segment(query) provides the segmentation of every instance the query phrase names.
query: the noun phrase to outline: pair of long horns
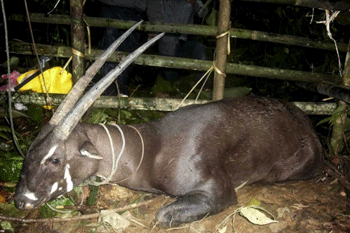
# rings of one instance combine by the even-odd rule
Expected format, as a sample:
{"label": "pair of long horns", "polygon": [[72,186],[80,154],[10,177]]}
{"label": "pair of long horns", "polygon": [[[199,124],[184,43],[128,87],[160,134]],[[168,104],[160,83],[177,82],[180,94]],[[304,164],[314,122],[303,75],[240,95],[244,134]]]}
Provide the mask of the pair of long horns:
{"label": "pair of long horns", "polygon": [[93,103],[103,92],[139,55],[164,35],[164,32],[158,35],[147,42],[132,53],[130,54],[120,63],[96,84],[79,100],[84,91],[93,78],[106,61],[117,48],[142,22],[142,21],[136,24],[127,31],[112,44],[108,48],[88,69],[83,77],[78,80],[64,100],[60,105],[48,124],[58,126],[54,128],[54,133],[59,139],[66,140],[79,121],[82,116]]}

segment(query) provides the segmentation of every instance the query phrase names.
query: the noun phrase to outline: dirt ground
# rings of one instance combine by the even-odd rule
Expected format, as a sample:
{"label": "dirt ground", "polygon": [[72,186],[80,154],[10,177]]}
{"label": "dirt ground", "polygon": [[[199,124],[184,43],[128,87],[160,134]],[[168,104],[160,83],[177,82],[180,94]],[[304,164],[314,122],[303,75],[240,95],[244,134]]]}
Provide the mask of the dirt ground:
{"label": "dirt ground", "polygon": [[[337,180],[322,177],[312,180],[270,185],[254,185],[244,187],[237,191],[239,203],[216,215],[209,216],[200,221],[189,224],[184,224],[175,228],[162,228],[155,224],[155,214],[163,206],[175,200],[163,195],[150,195],[140,192],[133,191],[116,186],[102,186],[99,191],[98,200],[95,210],[114,208],[130,205],[130,201],[139,199],[139,204],[147,200],[147,205],[140,204],[139,207],[120,213],[123,218],[115,221],[119,221],[114,230],[107,224],[98,223],[97,218],[81,219],[77,221],[57,222],[48,221],[43,223],[16,223],[15,232],[73,232],[77,233],[84,232],[164,232],[211,232],[230,233],[235,231],[239,233],[267,232],[321,232],[350,232],[350,206],[345,193],[339,186]],[[262,226],[253,224],[238,213],[234,214],[239,207],[246,206],[253,199],[260,201],[260,205],[274,216],[278,222]],[[31,213],[26,217],[35,218],[41,218],[37,213]],[[116,229],[123,225],[125,218],[127,223],[124,229]],[[87,215],[86,210],[82,216]]]}

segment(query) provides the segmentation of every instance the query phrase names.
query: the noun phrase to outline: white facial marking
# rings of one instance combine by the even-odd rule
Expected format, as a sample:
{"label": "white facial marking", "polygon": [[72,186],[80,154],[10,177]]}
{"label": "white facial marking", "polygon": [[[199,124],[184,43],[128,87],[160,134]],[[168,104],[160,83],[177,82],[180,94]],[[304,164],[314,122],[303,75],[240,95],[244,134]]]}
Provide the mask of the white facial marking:
{"label": "white facial marking", "polygon": [[81,149],[80,151],[81,155],[94,159],[98,159],[99,160],[103,159],[103,157],[96,155],[92,154],[88,151],[85,149]]}
{"label": "white facial marking", "polygon": [[59,187],[58,190],[61,191],[62,189],[62,187]]}
{"label": "white facial marking", "polygon": [[73,184],[69,170],[70,166],[68,163],[65,168],[64,180],[65,179],[66,179],[67,185],[67,192],[70,192],[73,188]]}
{"label": "white facial marking", "polygon": [[50,193],[51,194],[55,192],[57,190],[58,186],[58,182],[55,182],[52,187]]}
{"label": "white facial marking", "polygon": [[31,192],[27,192],[23,195],[26,197],[31,200],[35,201],[39,199],[35,196],[35,194]]}
{"label": "white facial marking", "polygon": [[55,151],[57,149],[58,145],[54,145],[49,151],[47,155],[45,156],[44,157],[40,163],[41,165],[45,163],[47,159],[51,157]]}

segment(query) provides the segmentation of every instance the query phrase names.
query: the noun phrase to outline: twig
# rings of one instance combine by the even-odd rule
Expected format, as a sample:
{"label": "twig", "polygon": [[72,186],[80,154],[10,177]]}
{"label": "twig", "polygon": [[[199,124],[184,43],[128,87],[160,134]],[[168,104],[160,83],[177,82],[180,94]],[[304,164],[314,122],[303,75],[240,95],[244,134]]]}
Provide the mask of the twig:
{"label": "twig", "polygon": [[[38,219],[27,219],[11,217],[8,217],[0,215],[0,220],[11,221],[15,222],[30,223],[50,222],[62,222],[73,221],[77,221],[85,219],[95,218],[99,217],[100,213],[95,213],[93,214],[89,214],[68,218],[58,218]],[[147,205],[153,202],[156,198],[150,200],[142,202],[136,203],[126,206],[114,209],[111,209],[115,212],[121,212],[140,207],[141,206]]]}
{"label": "twig", "polygon": [[333,176],[337,178],[341,185],[343,185],[346,189],[350,190],[350,184],[342,173],[331,164],[327,161],[324,162],[326,166],[330,169],[333,174],[330,174]]}

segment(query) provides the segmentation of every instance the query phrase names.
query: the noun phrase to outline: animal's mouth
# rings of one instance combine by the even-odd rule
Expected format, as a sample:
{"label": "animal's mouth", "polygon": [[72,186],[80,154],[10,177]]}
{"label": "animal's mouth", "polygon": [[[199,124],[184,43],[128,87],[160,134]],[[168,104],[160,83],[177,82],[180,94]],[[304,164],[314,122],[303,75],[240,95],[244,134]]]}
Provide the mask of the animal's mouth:
{"label": "animal's mouth", "polygon": [[15,205],[18,209],[23,210],[27,210],[36,208],[44,204],[48,199],[47,197],[42,197],[38,199],[31,198],[33,197],[28,195],[22,194],[21,195],[17,195],[14,197]]}

